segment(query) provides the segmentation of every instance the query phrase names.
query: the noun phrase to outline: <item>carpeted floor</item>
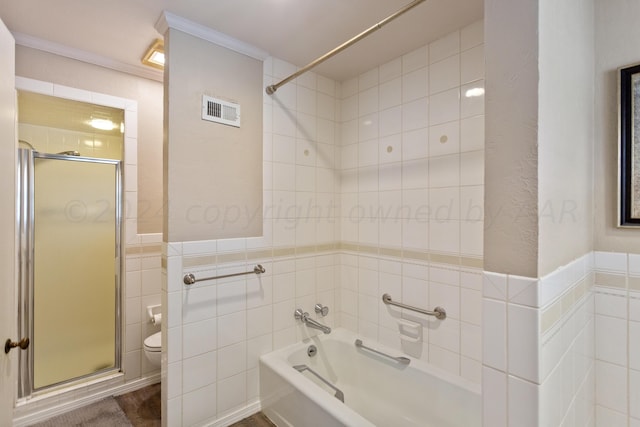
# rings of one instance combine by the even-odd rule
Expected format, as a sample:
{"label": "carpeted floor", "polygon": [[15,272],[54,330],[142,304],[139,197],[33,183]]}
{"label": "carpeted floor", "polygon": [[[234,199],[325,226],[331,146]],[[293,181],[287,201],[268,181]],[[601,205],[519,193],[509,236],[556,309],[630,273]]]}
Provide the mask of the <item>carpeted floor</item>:
{"label": "carpeted floor", "polygon": [[108,398],[89,405],[49,419],[43,422],[32,425],[35,427],[111,427],[117,426],[128,427],[132,425],[125,414],[113,398]]}
{"label": "carpeted floor", "polygon": [[[33,425],[32,427],[144,427],[161,427],[161,384],[156,384],[122,395],[108,398],[92,404]],[[228,427],[276,427],[263,413],[259,412]]]}
{"label": "carpeted floor", "polygon": [[134,427],[157,427],[161,426],[161,385],[158,383],[126,394],[114,397],[116,401],[124,412]]}
{"label": "carpeted floor", "polygon": [[228,427],[276,427],[261,411],[236,423]]}

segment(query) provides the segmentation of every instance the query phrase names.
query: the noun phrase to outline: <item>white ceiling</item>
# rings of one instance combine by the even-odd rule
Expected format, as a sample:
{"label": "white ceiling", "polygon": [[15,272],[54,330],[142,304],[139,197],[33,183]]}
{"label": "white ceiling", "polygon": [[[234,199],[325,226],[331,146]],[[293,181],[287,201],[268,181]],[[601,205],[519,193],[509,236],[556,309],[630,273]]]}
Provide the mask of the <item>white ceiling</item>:
{"label": "white ceiling", "polygon": [[[303,66],[383,19],[410,2],[410,0],[0,0],[0,17],[12,32],[17,32],[95,54],[126,64],[140,66],[140,59],[153,40],[160,36],[154,26],[164,10],[206,26],[264,50],[274,56],[299,66]],[[438,38],[453,30],[474,22],[483,17],[483,0],[426,0],[426,1],[318,67],[316,72],[340,81],[348,79]]]}

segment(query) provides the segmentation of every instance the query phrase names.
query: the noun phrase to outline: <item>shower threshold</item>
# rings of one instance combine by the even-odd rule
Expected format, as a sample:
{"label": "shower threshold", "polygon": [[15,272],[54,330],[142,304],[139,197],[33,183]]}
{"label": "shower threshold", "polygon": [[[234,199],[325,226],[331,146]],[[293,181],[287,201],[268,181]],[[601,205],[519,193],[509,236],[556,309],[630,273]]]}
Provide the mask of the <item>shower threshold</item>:
{"label": "shower threshold", "polygon": [[60,414],[79,408],[108,397],[115,396],[133,391],[149,385],[159,383],[161,379],[160,372],[152,374],[144,378],[125,382],[124,372],[111,371],[95,375],[79,380],[67,383],[34,392],[31,396],[18,399],[14,412],[13,427],[26,427]]}

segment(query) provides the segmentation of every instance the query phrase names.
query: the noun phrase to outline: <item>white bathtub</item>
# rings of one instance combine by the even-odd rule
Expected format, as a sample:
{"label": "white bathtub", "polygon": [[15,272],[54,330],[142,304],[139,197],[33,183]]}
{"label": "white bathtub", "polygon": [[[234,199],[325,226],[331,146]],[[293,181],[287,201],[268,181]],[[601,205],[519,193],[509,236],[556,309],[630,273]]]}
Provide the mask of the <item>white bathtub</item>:
{"label": "white bathtub", "polygon": [[[356,348],[354,343],[358,336],[342,328],[336,328],[328,335],[321,335],[260,357],[260,395],[263,411],[277,426],[312,427],[346,426],[353,427],[400,427],[472,427],[481,425],[481,409],[480,386],[450,374],[412,357],[410,365],[404,365],[366,350]],[[344,404],[334,396],[335,391],[321,382],[310,371],[298,372],[293,366],[305,364],[344,393]],[[394,356],[401,356],[399,351],[390,349],[363,338],[364,344]],[[312,344],[317,347],[317,353],[314,357],[307,356],[307,349]]]}

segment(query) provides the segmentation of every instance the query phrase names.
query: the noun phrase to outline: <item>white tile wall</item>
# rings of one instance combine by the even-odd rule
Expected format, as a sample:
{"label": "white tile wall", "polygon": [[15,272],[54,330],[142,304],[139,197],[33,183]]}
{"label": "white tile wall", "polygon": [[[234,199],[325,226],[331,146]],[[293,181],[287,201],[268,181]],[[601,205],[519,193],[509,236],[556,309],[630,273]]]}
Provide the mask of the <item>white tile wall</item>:
{"label": "white tile wall", "polygon": [[[484,152],[482,97],[468,108],[470,117],[462,123],[460,93],[463,84],[473,82],[482,85],[483,69],[481,24],[476,23],[387,63],[342,84],[340,158],[342,184],[339,189],[341,204],[340,241],[372,248],[396,251],[394,255],[383,256],[355,251],[345,253],[341,259],[341,325],[477,382],[481,376],[481,345],[482,303],[478,283],[481,277],[479,269],[461,267],[460,261],[440,264],[401,255],[399,250],[404,249],[420,253],[480,259],[482,255],[483,168]],[[383,291],[390,292],[394,299],[427,308],[440,305],[446,308],[449,317],[442,322],[389,308],[380,301]],[[419,327],[418,344],[408,342],[407,329],[399,326],[402,319],[414,321]],[[466,81],[462,80],[463,63]]]}
{"label": "white tile wall", "polygon": [[[18,129],[20,139],[25,140],[35,147],[36,150],[43,153],[56,153],[69,150],[78,150],[83,156],[92,157],[114,159],[120,160],[123,159],[125,145],[123,140],[123,136],[115,136],[66,130],[24,123],[19,123]],[[132,161],[135,162],[138,160],[134,157]]]}
{"label": "white tile wall", "polygon": [[[507,374],[503,371],[494,369],[484,364],[482,372],[482,377],[483,413],[482,425],[487,426],[504,427],[508,425],[508,415],[509,411],[508,402]],[[486,396],[492,396],[490,408],[487,408]]]}
{"label": "white tile wall", "polygon": [[139,245],[128,244],[125,262],[125,280],[123,286],[124,305],[123,309],[125,329],[123,339],[123,370],[127,381],[150,377],[159,373],[159,368],[152,366],[144,355],[143,346],[143,340],[152,334],[160,331],[160,326],[152,324],[147,313],[147,307],[161,304],[162,281],[161,270],[161,234],[138,235]]}
{"label": "white tile wall", "polygon": [[[504,416],[492,398],[485,410],[485,425],[498,425],[508,418],[510,425],[525,425],[531,417],[517,418],[529,412],[536,401],[535,396],[539,397],[538,425],[567,425],[626,426],[639,424],[640,368],[640,326],[638,313],[640,297],[637,283],[638,273],[637,264],[638,256],[634,254],[595,252],[576,261],[539,280],[503,276],[490,273],[485,274],[485,328],[499,328],[498,320],[492,327],[487,307],[501,307],[505,288],[510,298],[509,309],[532,314],[537,308],[544,331],[540,331],[538,349],[526,350],[535,357],[525,364],[526,356],[517,352],[535,344],[535,339],[528,343],[512,343],[519,334],[509,335],[508,345],[503,343],[507,356],[506,371],[493,369],[491,365],[499,365],[503,353],[495,348],[502,339],[484,337],[485,350],[483,388],[499,394],[504,386],[508,387],[509,403]],[[595,283],[592,293],[580,289],[580,276],[586,278],[586,284]],[[538,387],[537,394],[512,388],[524,384]],[[537,381],[534,375],[529,378],[530,382],[518,382],[517,378],[530,376],[535,369],[539,369]],[[523,392],[529,405],[520,408],[517,398]],[[507,323],[507,330],[512,331],[513,317],[500,315]],[[556,320],[550,326],[548,318]],[[526,315],[518,321],[526,321]]]}
{"label": "white tile wall", "polygon": [[596,412],[596,426],[633,425],[640,425],[640,349],[640,289],[638,285],[640,276],[638,265],[639,256],[635,254],[604,252],[595,252],[596,285],[595,290],[595,324],[596,390],[595,394]]}
{"label": "white tile wall", "polygon": [[538,279],[484,272],[483,286],[483,392],[495,394],[484,394],[484,425],[535,426],[581,426],[594,424],[594,386],[597,381],[597,364],[594,360],[595,342],[593,280],[593,254],[586,255],[544,277]]}

